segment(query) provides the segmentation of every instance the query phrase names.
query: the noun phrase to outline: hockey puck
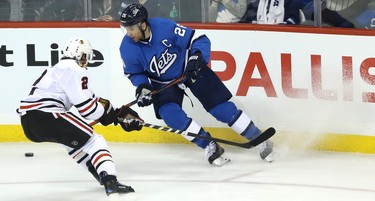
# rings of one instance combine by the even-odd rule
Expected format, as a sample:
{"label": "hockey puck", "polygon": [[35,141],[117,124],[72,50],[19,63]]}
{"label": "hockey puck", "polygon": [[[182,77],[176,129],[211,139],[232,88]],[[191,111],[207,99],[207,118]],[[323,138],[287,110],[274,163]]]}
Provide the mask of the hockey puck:
{"label": "hockey puck", "polygon": [[33,157],[35,155],[31,152],[27,152],[26,154],[25,152],[25,157]]}

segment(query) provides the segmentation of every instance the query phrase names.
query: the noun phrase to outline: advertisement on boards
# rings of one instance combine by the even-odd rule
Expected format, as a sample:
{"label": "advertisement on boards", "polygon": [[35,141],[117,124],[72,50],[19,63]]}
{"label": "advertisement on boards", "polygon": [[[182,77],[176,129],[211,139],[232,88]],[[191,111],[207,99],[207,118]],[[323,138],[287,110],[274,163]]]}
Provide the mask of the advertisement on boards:
{"label": "advertisement on boards", "polygon": [[[232,100],[254,120],[262,129],[272,126],[283,131],[313,132],[364,135],[375,135],[374,121],[375,99],[375,46],[375,38],[370,36],[362,36],[282,32],[247,30],[212,30],[198,29],[209,37],[212,42],[210,67],[216,72],[233,94]],[[119,28],[23,28],[19,29],[3,29],[0,33],[1,40],[0,49],[0,73],[2,101],[0,107],[0,124],[19,124],[19,118],[15,112],[20,100],[28,94],[32,84],[44,69],[53,65],[61,58],[61,50],[66,40],[73,36],[81,36],[87,38],[93,45],[95,56],[90,65],[89,72],[92,78],[91,85],[97,94],[112,100],[117,107],[134,100],[135,88],[122,73],[122,61],[118,50],[123,34]],[[204,127],[227,127],[209,115],[188,90],[183,106],[189,114]],[[155,117],[152,109],[134,107],[148,122],[161,124]]]}

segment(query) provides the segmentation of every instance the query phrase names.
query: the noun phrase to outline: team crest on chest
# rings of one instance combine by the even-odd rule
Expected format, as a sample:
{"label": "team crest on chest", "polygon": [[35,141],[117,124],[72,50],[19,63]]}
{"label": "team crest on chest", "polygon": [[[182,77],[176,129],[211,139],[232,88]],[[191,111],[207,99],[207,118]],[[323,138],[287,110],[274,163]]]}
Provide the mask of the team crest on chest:
{"label": "team crest on chest", "polygon": [[159,58],[156,58],[156,56],[153,56],[150,62],[149,67],[150,65],[150,70],[152,73],[156,73],[159,76],[165,73],[173,64],[177,57],[177,54],[175,53],[170,53],[168,48],[166,48],[164,52],[161,54]]}

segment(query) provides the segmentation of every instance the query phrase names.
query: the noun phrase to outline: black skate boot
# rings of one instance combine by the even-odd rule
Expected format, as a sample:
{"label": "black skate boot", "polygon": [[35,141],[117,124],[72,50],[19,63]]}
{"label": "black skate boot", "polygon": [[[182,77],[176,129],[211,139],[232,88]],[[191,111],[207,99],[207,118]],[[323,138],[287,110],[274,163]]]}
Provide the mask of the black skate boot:
{"label": "black skate boot", "polygon": [[133,193],[135,192],[133,188],[131,186],[127,186],[120,183],[118,181],[116,177],[116,176],[106,174],[108,173],[104,171],[100,173],[100,175],[101,181],[105,187],[105,189],[107,196],[109,196],[113,194],[118,194],[123,195],[129,193]]}
{"label": "black skate boot", "polygon": [[230,162],[230,159],[225,156],[224,155],[224,150],[220,145],[213,141],[211,141],[207,146],[205,149],[205,152],[206,158],[210,164],[221,167],[223,165],[228,162]]}

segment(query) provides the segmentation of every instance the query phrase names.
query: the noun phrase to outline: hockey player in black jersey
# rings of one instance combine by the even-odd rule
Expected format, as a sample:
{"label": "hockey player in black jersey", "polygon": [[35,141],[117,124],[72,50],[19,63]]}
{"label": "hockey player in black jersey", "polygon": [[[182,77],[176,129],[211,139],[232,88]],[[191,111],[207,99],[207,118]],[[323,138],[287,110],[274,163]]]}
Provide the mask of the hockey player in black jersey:
{"label": "hockey player in black jersey", "polygon": [[[90,88],[90,78],[87,72],[87,64],[92,55],[92,48],[90,43],[85,39],[79,37],[68,40],[63,50],[63,58],[54,66],[45,70],[32,86],[32,88],[28,96],[21,100],[21,105],[17,110],[21,117],[21,124],[27,138],[34,142],[51,142],[61,144],[65,146],[69,154],[75,161],[86,169],[103,185],[108,196],[121,195],[134,192],[134,188],[119,183],[117,179],[115,165],[105,139],[96,133],[90,125],[69,111],[74,106],[82,117],[88,120],[97,120],[103,125],[120,124],[125,131],[140,130],[142,127],[142,123],[137,113],[128,107],[124,106],[115,110],[109,100],[96,96]],[[119,122],[119,118],[127,120],[124,122]]]}

